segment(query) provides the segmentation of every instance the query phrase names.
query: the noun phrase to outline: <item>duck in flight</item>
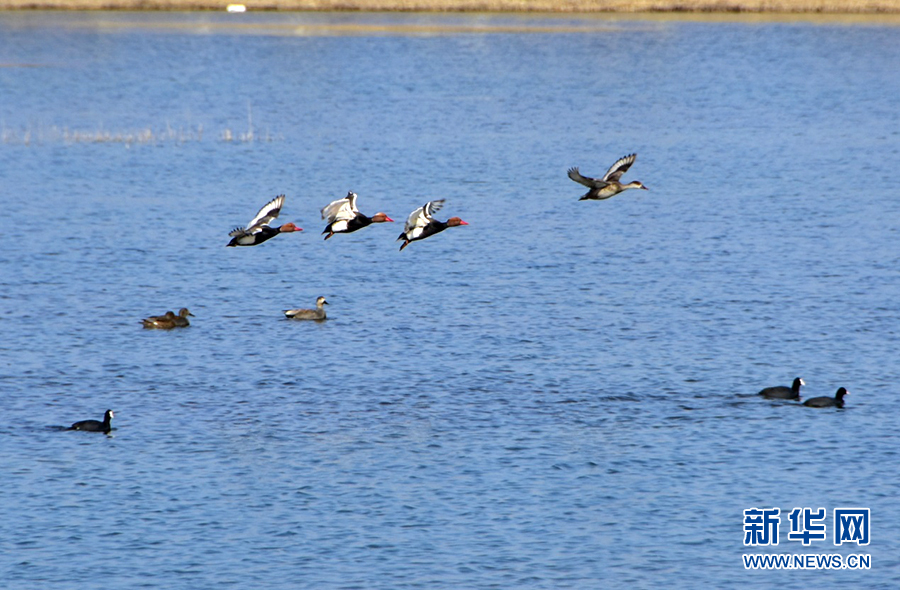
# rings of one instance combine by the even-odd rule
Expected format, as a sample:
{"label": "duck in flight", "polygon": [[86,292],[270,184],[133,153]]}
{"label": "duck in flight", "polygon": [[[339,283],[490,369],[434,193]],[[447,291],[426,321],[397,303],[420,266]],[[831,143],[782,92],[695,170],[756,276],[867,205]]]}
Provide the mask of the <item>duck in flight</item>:
{"label": "duck in flight", "polygon": [[567,173],[570,179],[589,188],[588,192],[583,195],[579,200],[602,200],[607,199],[629,189],[637,189],[650,190],[638,180],[623,184],[619,181],[623,175],[636,160],[636,154],[631,154],[621,158],[614,163],[602,178],[598,179],[582,176],[577,167],[570,168]]}
{"label": "duck in flight", "polygon": [[328,239],[336,233],[350,233],[363,228],[373,223],[393,222],[393,220],[381,211],[370,217],[363,214],[357,209],[356,203],[358,195],[350,190],[346,197],[333,201],[321,210],[322,219],[327,221],[328,225],[322,233],[327,234],[324,239]]}
{"label": "duck in flight", "polygon": [[447,228],[469,224],[458,217],[452,217],[445,222],[438,221],[433,218],[434,213],[441,209],[445,201],[443,198],[439,200],[431,201],[413,211],[407,219],[404,230],[397,239],[404,241],[400,248],[401,252],[411,241],[421,240],[443,231]]}
{"label": "duck in flight", "polygon": [[233,238],[227,245],[229,247],[258,245],[281,233],[288,233],[303,230],[292,223],[288,223],[276,228],[269,227],[269,223],[277,218],[284,203],[285,195],[279,195],[261,208],[254,218],[248,223],[246,228],[240,227],[236,228],[228,234]]}

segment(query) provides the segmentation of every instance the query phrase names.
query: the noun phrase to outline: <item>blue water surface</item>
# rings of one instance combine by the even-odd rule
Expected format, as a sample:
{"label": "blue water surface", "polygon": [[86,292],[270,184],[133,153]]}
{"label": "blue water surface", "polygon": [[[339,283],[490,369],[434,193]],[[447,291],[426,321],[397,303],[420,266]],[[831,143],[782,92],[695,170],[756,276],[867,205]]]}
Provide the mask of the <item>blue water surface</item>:
{"label": "blue water surface", "polygon": [[[900,587],[898,472],[900,233],[900,28],[885,22],[709,20],[483,15],[19,13],[0,13],[0,188],[5,246],[0,253],[0,578],[3,588],[532,589],[777,587],[784,589]],[[748,571],[741,561],[742,553],[871,555],[868,571]],[[599,177],[620,155],[640,154],[626,176],[650,187],[600,202],[577,200],[585,189],[565,177],[570,165]],[[319,208],[352,189],[364,213],[384,211],[396,221],[322,241]],[[279,220],[304,227],[253,248],[225,248],[229,232],[282,192],[287,198]],[[409,211],[437,197],[447,201],[437,218],[460,217],[470,223],[398,250],[397,236]],[[850,389],[843,411],[760,399],[755,392],[803,376],[805,398]],[[871,508],[871,544],[834,546],[831,515],[838,506]],[[780,545],[744,548],[743,509],[781,508]],[[786,537],[794,507],[827,508],[828,538],[807,547]],[[139,319],[184,306],[196,314],[188,330],[143,331]],[[76,420],[101,417],[107,407],[117,411],[112,436],[60,430]],[[287,321],[282,309],[311,306],[320,294],[329,300],[327,323]]]}

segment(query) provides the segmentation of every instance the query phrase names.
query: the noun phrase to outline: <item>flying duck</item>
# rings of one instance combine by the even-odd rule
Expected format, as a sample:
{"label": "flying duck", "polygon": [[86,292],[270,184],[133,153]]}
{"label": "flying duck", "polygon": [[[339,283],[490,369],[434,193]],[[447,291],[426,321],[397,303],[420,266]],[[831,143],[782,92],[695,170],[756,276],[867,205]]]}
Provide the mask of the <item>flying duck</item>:
{"label": "flying duck", "polygon": [[233,238],[227,245],[228,247],[257,245],[281,233],[287,233],[303,230],[292,223],[288,223],[276,228],[269,227],[269,223],[278,217],[286,195],[279,195],[261,208],[254,218],[248,223],[246,229],[242,227],[235,228],[228,234]]}
{"label": "flying duck", "polygon": [[370,217],[363,214],[357,209],[356,203],[358,195],[350,190],[346,197],[333,201],[321,210],[322,219],[327,220],[328,224],[322,234],[327,234],[324,239],[328,239],[336,233],[351,233],[374,223],[393,222],[393,220],[381,211]]}
{"label": "flying duck", "polygon": [[611,166],[602,179],[598,179],[582,176],[577,167],[569,168],[568,173],[569,178],[591,189],[578,200],[600,200],[607,199],[628,189],[640,189],[649,190],[639,181],[633,181],[627,184],[621,184],[620,179],[636,159],[636,154],[630,154],[619,159]]}
{"label": "flying duck", "polygon": [[431,201],[413,211],[406,221],[404,230],[397,239],[404,241],[400,248],[400,252],[412,241],[421,240],[438,233],[448,228],[469,224],[458,217],[452,217],[445,222],[438,221],[433,218],[434,213],[441,209],[445,201],[443,198],[439,200]]}

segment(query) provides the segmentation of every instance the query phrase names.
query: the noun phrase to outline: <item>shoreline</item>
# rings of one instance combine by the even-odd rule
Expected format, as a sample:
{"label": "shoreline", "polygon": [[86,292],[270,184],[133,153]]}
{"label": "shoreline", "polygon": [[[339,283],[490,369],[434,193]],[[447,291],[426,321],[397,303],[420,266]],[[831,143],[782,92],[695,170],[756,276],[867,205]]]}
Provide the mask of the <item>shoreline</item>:
{"label": "shoreline", "polygon": [[245,5],[248,12],[354,12],[495,13],[617,14],[651,13],[662,14],[759,14],[857,15],[900,14],[900,0],[0,0],[0,12],[45,10],[60,11],[224,11],[229,2]]}

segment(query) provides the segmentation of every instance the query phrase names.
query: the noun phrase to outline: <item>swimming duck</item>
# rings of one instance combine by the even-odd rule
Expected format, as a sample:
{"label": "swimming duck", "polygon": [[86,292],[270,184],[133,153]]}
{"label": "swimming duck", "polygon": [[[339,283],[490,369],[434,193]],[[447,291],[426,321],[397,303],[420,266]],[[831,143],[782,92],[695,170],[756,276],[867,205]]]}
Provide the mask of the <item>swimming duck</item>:
{"label": "swimming duck", "polygon": [[187,318],[194,315],[186,308],[181,308],[177,316],[171,311],[166,312],[163,316],[152,316],[142,320],[143,327],[149,329],[171,329],[177,327],[187,327],[191,324]]}
{"label": "swimming duck", "polygon": [[619,182],[622,176],[634,162],[637,154],[630,154],[619,159],[611,166],[602,179],[598,179],[582,176],[577,167],[569,168],[568,173],[569,178],[589,188],[588,192],[578,200],[600,200],[607,199],[628,189],[650,190],[639,181],[633,181],[627,184]]}
{"label": "swimming duck", "polygon": [[321,210],[322,219],[327,220],[328,224],[322,233],[327,234],[324,239],[328,239],[336,233],[352,233],[373,223],[394,222],[385,213],[379,212],[370,217],[360,213],[356,206],[357,194],[351,191],[345,197],[332,202]]}
{"label": "swimming duck", "polygon": [[758,394],[770,399],[790,399],[799,401],[800,399],[799,391],[801,386],[806,384],[805,383],[802,378],[798,377],[793,380],[791,387],[781,386],[768,387],[761,390]]}
{"label": "swimming duck", "polygon": [[326,320],[327,318],[323,305],[328,304],[324,296],[319,296],[316,301],[316,309],[293,309],[284,311],[285,316],[290,319],[303,320]]}
{"label": "swimming duck", "polygon": [[421,240],[438,233],[448,228],[469,224],[458,217],[452,217],[445,222],[438,221],[433,218],[434,213],[441,209],[445,201],[443,199],[428,202],[411,213],[406,221],[404,230],[397,239],[404,241],[400,248],[400,252],[412,241]]}
{"label": "swimming duck", "polygon": [[824,396],[811,398],[805,401],[803,405],[816,408],[831,407],[844,408],[844,396],[850,394],[844,387],[840,387],[837,391],[834,397],[830,397]]}
{"label": "swimming duck", "polygon": [[235,228],[228,234],[233,238],[227,245],[228,247],[241,246],[253,246],[264,242],[280,233],[288,233],[303,230],[292,223],[288,223],[276,228],[269,227],[269,223],[278,217],[286,195],[279,195],[261,208],[254,218],[248,223],[246,229],[242,227]]}
{"label": "swimming duck", "polygon": [[174,322],[176,315],[171,311],[167,311],[163,316],[152,316],[141,320],[144,328],[160,328],[162,323],[168,323],[173,324],[168,327],[174,327]]}
{"label": "swimming duck", "polygon": [[106,410],[103,421],[93,420],[85,420],[73,423],[67,430],[75,430],[109,433],[111,429],[111,420],[114,416],[113,410]]}
{"label": "swimming duck", "polygon": [[194,314],[190,313],[187,308],[180,308],[178,315],[174,319],[175,327],[187,327],[191,324],[187,318],[189,316],[194,317]]}

